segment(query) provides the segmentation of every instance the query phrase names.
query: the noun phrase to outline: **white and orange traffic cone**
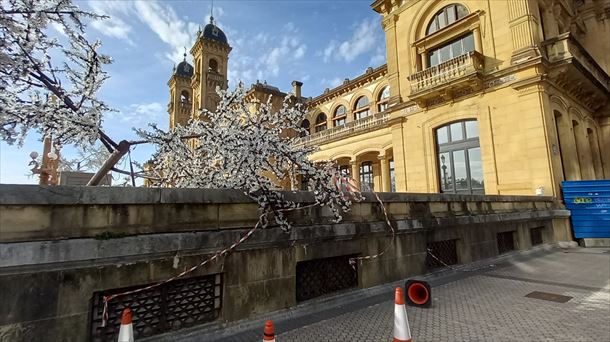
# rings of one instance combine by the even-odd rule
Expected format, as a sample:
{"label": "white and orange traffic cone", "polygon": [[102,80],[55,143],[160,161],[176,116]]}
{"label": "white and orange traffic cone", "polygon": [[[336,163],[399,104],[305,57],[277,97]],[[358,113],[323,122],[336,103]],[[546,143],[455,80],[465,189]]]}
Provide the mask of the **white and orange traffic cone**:
{"label": "white and orange traffic cone", "polygon": [[275,342],[275,331],[273,323],[271,320],[267,320],[265,323],[264,331],[263,342]]}
{"label": "white and orange traffic cone", "polygon": [[393,342],[412,342],[410,330],[407,316],[405,303],[403,291],[401,287],[397,287],[395,291],[395,303],[394,326],[394,337]]}
{"label": "white and orange traffic cone", "polygon": [[134,342],[133,326],[132,321],[132,312],[130,308],[125,308],[122,314],[121,323],[118,339],[118,342]]}

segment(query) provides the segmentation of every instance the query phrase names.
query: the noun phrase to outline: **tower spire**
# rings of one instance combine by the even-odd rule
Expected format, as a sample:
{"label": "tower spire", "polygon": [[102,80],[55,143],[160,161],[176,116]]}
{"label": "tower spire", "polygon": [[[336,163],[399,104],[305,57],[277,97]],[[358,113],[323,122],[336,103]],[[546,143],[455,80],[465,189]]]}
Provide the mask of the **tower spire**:
{"label": "tower spire", "polygon": [[214,5],[214,1],[213,0],[211,1],[210,18],[210,23],[213,24],[214,24],[213,9]]}

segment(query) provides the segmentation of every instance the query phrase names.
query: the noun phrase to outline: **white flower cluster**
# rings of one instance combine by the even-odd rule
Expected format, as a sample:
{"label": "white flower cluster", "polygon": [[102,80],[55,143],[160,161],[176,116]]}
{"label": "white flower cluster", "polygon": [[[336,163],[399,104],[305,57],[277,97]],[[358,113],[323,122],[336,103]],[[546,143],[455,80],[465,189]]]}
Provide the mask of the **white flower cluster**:
{"label": "white flower cluster", "polygon": [[178,126],[167,133],[153,125],[151,131],[137,131],[142,137],[158,146],[154,159],[153,177],[157,179],[155,185],[164,186],[199,188],[222,188],[241,189],[258,203],[262,214],[270,214],[283,229],[290,230],[290,225],[284,213],[298,208],[299,204],[286,200],[280,190],[279,183],[290,179],[294,182],[296,173],[307,180],[309,189],[313,191],[316,205],[327,205],[334,214],[336,221],[342,220],[340,212],[349,210],[351,198],[337,184],[338,171],[331,162],[315,163],[308,158],[315,148],[296,144],[300,131],[299,124],[305,114],[299,105],[289,96],[285,98],[281,109],[274,111],[270,100],[265,103],[252,103],[245,100],[246,91],[241,84],[233,91],[219,91],[221,100],[215,112],[201,111],[198,118],[190,121],[186,127]]}
{"label": "white flower cluster", "polygon": [[96,93],[108,75],[102,70],[102,66],[111,62],[109,57],[99,53],[100,41],[90,42],[84,37],[84,19],[101,19],[105,17],[81,10],[69,0],[1,0],[0,5],[0,139],[10,143],[22,143],[29,130],[36,130],[44,136],[52,135],[54,140],[62,144],[73,143],[83,146],[93,144],[101,133],[99,129],[103,112],[110,109],[96,97]]}

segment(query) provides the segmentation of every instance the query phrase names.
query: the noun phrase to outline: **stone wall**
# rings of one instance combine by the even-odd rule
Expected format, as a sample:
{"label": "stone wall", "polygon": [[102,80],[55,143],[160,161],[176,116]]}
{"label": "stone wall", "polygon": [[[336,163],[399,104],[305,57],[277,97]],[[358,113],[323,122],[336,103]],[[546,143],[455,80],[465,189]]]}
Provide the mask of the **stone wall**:
{"label": "stone wall", "polygon": [[[257,222],[256,205],[240,192],[223,190],[12,186],[0,185],[0,303],[0,340],[29,341],[83,341],[89,339],[92,314],[92,297],[95,292],[154,283],[164,280],[205,259],[218,250],[232,244]],[[531,247],[530,228],[542,228],[544,243],[571,240],[567,211],[551,197],[481,196],[382,193],[381,197],[396,228],[396,236],[393,240],[384,221],[383,210],[371,194],[361,203],[356,203],[340,224],[334,224],[329,210],[318,207],[292,213],[293,230],[286,234],[276,227],[259,230],[234,252],[193,272],[189,277],[210,274],[222,274],[222,294],[218,321],[231,321],[296,305],[296,266],[298,262],[336,256],[377,254],[389,244],[393,247],[381,258],[357,264],[357,287],[364,288],[426,272],[426,249],[429,242],[456,239],[459,264],[498,255],[497,233],[514,230],[514,242],[517,250]],[[304,191],[286,194],[298,203],[310,203],[313,197]]]}

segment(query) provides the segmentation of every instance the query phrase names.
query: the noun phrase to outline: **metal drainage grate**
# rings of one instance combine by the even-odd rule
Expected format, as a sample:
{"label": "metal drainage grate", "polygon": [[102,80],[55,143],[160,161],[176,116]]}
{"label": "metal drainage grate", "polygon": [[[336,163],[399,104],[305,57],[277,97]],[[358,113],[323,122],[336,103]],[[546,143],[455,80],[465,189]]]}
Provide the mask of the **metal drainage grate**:
{"label": "metal drainage grate", "polygon": [[536,291],[535,291],[526,295],[525,297],[543,300],[561,303],[565,303],[572,299],[574,297],[567,296],[551,293]]}
{"label": "metal drainage grate", "polygon": [[108,307],[108,321],[106,327],[101,327],[103,308],[103,296],[126,292],[143,286],[109,290],[94,293],[90,330],[90,341],[96,342],[111,341],[117,340],[122,310],[128,306],[133,312],[133,326],[135,340],[169,331],[188,327],[215,320],[219,315],[221,306],[222,290],[222,278],[221,274],[210,275],[176,280],[151,289],[136,293],[119,297],[109,302]]}
{"label": "metal drainage grate", "polygon": [[515,250],[514,237],[514,231],[509,231],[507,232],[498,233],[497,236],[497,242],[499,254],[502,254]]}
{"label": "metal drainage grate", "polygon": [[544,227],[538,227],[530,229],[530,237],[532,246],[539,245],[543,243],[543,238],[542,234]]}
{"label": "metal drainage grate", "polygon": [[349,263],[349,259],[358,255],[343,256],[327,258],[298,262],[296,268],[296,297],[297,301],[302,301],[341,290],[355,287],[358,285],[357,276],[357,264],[353,267]]}
{"label": "metal drainage grate", "polygon": [[447,266],[448,265],[453,265],[458,263],[458,259],[456,245],[456,240],[445,240],[441,241],[431,242],[427,244],[427,253],[425,261],[425,264],[428,269],[433,269]]}

